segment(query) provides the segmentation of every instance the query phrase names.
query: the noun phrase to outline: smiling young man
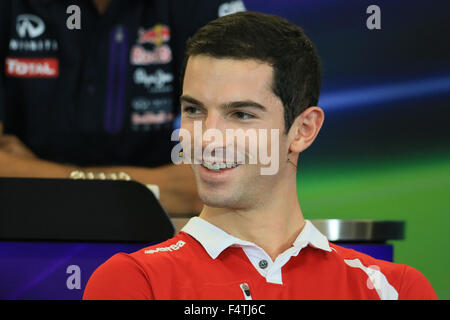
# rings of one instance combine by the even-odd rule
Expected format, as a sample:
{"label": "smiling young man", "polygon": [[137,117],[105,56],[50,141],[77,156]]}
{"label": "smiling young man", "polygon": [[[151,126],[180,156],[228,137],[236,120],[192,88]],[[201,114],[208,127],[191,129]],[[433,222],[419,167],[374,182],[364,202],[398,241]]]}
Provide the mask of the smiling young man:
{"label": "smiling young man", "polygon": [[[196,178],[198,193],[204,204],[201,214],[191,219],[179,234],[165,242],[130,254],[118,253],[97,269],[89,281],[84,294],[84,299],[435,299],[436,295],[426,278],[419,272],[411,267],[375,259],[361,253],[331,244],[303,215],[297,196],[296,177],[298,156],[313,143],[324,121],[324,112],[317,106],[321,79],[319,61],[315,48],[300,28],[279,17],[245,11],[215,20],[201,29],[188,41],[183,79],[182,112],[181,128],[190,134],[196,142],[189,143],[183,139],[183,149],[192,159],[199,142],[202,152],[201,159],[193,159],[192,168]],[[255,151],[250,146],[255,137],[246,136],[249,145],[235,144],[231,140],[209,139],[194,132],[198,123],[205,132],[212,130],[226,136],[227,130],[255,130],[260,141],[264,132],[275,130],[278,134],[257,144],[257,152],[277,152],[277,162],[275,174],[262,174],[262,169],[270,165],[266,162],[250,163]],[[244,161],[231,160],[226,156],[232,151],[244,155]]]}

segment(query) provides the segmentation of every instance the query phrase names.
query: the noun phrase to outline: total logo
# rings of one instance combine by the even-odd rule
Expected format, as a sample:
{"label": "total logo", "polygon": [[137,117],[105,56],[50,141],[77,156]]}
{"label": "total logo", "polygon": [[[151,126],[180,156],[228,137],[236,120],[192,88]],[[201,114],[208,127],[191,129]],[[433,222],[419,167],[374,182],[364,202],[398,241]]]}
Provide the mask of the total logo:
{"label": "total logo", "polygon": [[13,77],[28,78],[54,78],[58,76],[58,60],[54,58],[14,58],[10,57],[6,59],[6,66],[5,71],[6,75]]}

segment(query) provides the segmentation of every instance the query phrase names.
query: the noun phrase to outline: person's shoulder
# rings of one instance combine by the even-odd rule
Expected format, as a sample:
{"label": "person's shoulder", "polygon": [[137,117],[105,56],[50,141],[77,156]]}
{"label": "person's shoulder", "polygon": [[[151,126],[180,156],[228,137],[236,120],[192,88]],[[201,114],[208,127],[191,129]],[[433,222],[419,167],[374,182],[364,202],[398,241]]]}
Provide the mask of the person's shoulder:
{"label": "person's shoulder", "polygon": [[161,243],[149,246],[132,253],[117,253],[97,268],[91,276],[87,284],[84,294],[83,299],[152,299],[153,295],[152,286],[152,279],[155,269],[158,273],[162,271],[170,273],[171,266],[175,267],[181,264],[185,258],[183,254],[178,254],[185,245],[190,241],[188,235],[181,233],[176,236]]}
{"label": "person's shoulder", "polygon": [[98,268],[116,273],[131,269],[138,269],[144,274],[148,275],[151,270],[168,267],[170,264],[174,266],[192,258],[192,255],[199,254],[198,245],[193,238],[181,231],[179,234],[165,241],[145,247],[132,253],[119,253],[114,255]]}
{"label": "person's shoulder", "polygon": [[98,300],[139,299],[152,299],[152,294],[149,280],[143,267],[131,255],[124,253],[117,253],[102,264],[93,272],[88,281],[83,295],[83,299],[88,300]]}
{"label": "person's shoulder", "polygon": [[347,248],[330,243],[330,246],[335,253],[335,257],[342,263],[355,270],[359,270],[364,272],[372,282],[376,282],[374,286],[385,284],[394,288],[398,294],[398,299],[438,299],[429,281],[421,272],[414,268],[405,264],[401,264],[379,259],[373,257],[355,250]]}
{"label": "person's shoulder", "polygon": [[357,260],[361,262],[362,264],[367,265],[375,265],[377,264],[382,265],[395,271],[399,271],[400,273],[404,265],[399,264],[388,261],[375,258],[369,255],[353,249],[340,246],[330,242],[330,248],[336,253],[336,257],[343,262],[348,264],[349,261]]}
{"label": "person's shoulder", "polygon": [[414,268],[405,264],[404,267],[403,278],[401,290],[400,299],[423,300],[433,300],[438,298],[431,284],[427,278],[421,272]]}

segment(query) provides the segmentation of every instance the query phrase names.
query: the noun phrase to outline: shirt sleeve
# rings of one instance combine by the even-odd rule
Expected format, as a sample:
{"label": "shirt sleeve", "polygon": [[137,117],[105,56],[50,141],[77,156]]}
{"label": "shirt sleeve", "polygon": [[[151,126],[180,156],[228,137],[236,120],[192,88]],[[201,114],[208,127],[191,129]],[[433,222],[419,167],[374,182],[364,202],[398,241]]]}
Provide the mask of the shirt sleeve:
{"label": "shirt sleeve", "polygon": [[422,273],[415,269],[406,265],[405,268],[402,279],[401,287],[399,291],[399,300],[437,300],[438,298],[435,292],[430,283],[427,279]]}
{"label": "shirt sleeve", "polygon": [[145,272],[141,266],[134,258],[127,254],[123,253],[118,253],[112,257],[94,271],[87,284],[83,296],[83,300],[153,300],[154,298],[150,282]]}

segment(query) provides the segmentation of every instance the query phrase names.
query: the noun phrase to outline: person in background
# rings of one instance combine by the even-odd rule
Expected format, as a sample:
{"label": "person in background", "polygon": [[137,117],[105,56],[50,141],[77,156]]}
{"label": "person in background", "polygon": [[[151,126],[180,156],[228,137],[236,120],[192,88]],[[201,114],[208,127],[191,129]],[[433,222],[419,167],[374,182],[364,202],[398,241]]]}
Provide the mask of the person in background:
{"label": "person in background", "polygon": [[[202,208],[195,187],[194,177],[188,165],[173,165],[170,156],[173,145],[171,134],[178,124],[180,88],[178,78],[185,42],[198,28],[215,18],[246,9],[241,1],[207,0],[170,1],[166,0],[86,0],[77,2],[79,17],[72,16],[74,11],[68,9],[74,2],[69,1],[35,0],[9,0],[0,2],[0,77],[0,177],[26,177],[67,178],[75,173],[83,172],[124,173],[140,183],[159,185],[161,203],[171,215],[197,213]],[[79,28],[70,27],[69,19],[78,19]]]}

